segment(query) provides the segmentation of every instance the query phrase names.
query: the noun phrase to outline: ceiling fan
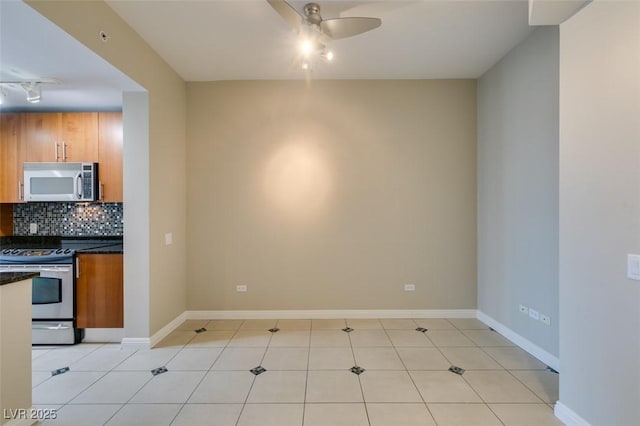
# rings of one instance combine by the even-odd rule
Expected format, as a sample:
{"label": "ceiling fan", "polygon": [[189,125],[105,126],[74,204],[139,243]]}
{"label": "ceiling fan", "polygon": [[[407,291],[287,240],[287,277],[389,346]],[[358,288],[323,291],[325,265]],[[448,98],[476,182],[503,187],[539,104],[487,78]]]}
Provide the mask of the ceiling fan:
{"label": "ceiling fan", "polygon": [[284,0],[266,0],[270,5],[290,26],[296,30],[300,37],[300,45],[304,58],[302,65],[303,70],[309,68],[309,56],[314,53],[318,53],[323,58],[329,61],[333,60],[333,53],[326,50],[326,46],[330,41],[354,36],[374,29],[380,26],[382,22],[380,18],[362,17],[350,17],[327,19],[323,19],[320,13],[320,6],[316,3],[307,3],[303,8],[303,14],[299,13],[296,9]]}

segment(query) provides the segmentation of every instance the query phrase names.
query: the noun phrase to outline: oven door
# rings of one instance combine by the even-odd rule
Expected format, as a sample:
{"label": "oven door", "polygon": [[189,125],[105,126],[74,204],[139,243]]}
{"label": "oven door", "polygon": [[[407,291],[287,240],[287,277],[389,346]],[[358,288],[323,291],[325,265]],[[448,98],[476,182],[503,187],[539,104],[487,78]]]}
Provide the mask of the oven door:
{"label": "oven door", "polygon": [[52,264],[50,265],[4,265],[0,267],[1,270],[9,272],[37,272],[41,275],[32,279],[32,319],[37,320],[74,320],[74,303],[73,264],[64,264],[56,265]]}

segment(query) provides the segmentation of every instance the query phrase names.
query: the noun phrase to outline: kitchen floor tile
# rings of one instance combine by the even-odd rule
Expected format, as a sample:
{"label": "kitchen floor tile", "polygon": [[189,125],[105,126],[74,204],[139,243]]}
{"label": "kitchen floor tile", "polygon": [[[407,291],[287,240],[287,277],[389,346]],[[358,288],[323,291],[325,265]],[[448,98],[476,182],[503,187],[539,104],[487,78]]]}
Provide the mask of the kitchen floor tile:
{"label": "kitchen floor tile", "polygon": [[181,404],[127,404],[113,416],[106,426],[138,426],[142,425],[169,426],[181,408]]}
{"label": "kitchen floor tile", "polygon": [[32,398],[33,404],[66,404],[102,377],[105,374],[101,372],[76,372],[71,371],[54,376],[32,389]]}
{"label": "kitchen floor tile", "polygon": [[235,333],[233,330],[217,330],[208,330],[204,332],[196,334],[186,345],[185,348],[204,347],[225,347],[229,342]]}
{"label": "kitchen floor tile", "polygon": [[358,376],[348,371],[309,371],[307,380],[306,401],[315,403],[326,402],[363,402],[363,399]]}
{"label": "kitchen floor tile", "polygon": [[352,328],[356,330],[377,329],[383,329],[381,322],[377,319],[347,319],[346,322],[348,327]]}
{"label": "kitchen floor tile", "polygon": [[428,407],[439,426],[503,426],[500,421],[486,404],[438,404],[428,403]]}
{"label": "kitchen floor tile", "polygon": [[346,321],[343,319],[315,319],[311,320],[311,330],[343,330],[346,326]]}
{"label": "kitchen floor tile", "polygon": [[251,330],[253,329],[246,330],[240,329],[242,330],[237,331],[230,341],[229,341],[227,346],[234,347],[266,347],[269,343],[272,336],[272,333],[266,330]]}
{"label": "kitchen floor tile", "polygon": [[449,318],[448,321],[455,326],[458,330],[488,330],[489,328],[487,325],[477,319],[473,318]]}
{"label": "kitchen floor tile", "polygon": [[407,371],[372,371],[368,370],[359,376],[361,384],[365,402],[381,403],[414,402],[422,402],[422,399]]}
{"label": "kitchen floor tile", "polygon": [[483,402],[470,385],[460,376],[448,371],[410,371],[410,374],[424,401],[428,403],[434,402],[451,403],[459,402],[466,403]]}
{"label": "kitchen floor tile", "polygon": [[277,347],[269,347],[261,363],[262,366],[268,370],[307,370],[309,355],[309,348],[295,348],[285,347],[281,348]]}
{"label": "kitchen floor tile", "polygon": [[440,347],[459,347],[463,346],[470,347],[474,347],[477,345],[458,330],[430,330],[426,332],[427,337],[432,341],[435,346]]}
{"label": "kitchen floor tile", "polygon": [[501,365],[506,369],[511,370],[546,370],[546,365],[532,356],[522,349],[514,346],[515,347],[485,347],[484,350]]}
{"label": "kitchen floor tile", "polygon": [[182,349],[178,347],[170,347],[168,348],[163,348],[145,349],[139,350],[129,357],[115,368],[114,370],[123,371],[149,371],[156,368],[164,366]]}
{"label": "kitchen floor tile", "polygon": [[34,346],[36,347],[32,347],[32,360],[34,360],[37,358],[42,356],[52,350],[52,349],[45,348]]}
{"label": "kitchen floor tile", "polygon": [[487,354],[481,348],[475,347],[444,347],[439,349],[445,357],[449,360],[451,364],[467,370],[503,370],[502,366]]}
{"label": "kitchen floor tile", "polygon": [[77,372],[69,371],[69,372],[55,376],[33,388],[32,397],[34,404],[65,404],[73,399],[103,376],[103,372]]}
{"label": "kitchen floor tile", "polygon": [[310,341],[310,330],[289,330],[281,329],[281,330],[273,334],[269,343],[269,347],[309,347]]}
{"label": "kitchen floor tile", "polygon": [[166,366],[169,371],[209,370],[222,352],[223,348],[193,348],[187,347],[180,351]]}
{"label": "kitchen floor tile", "polygon": [[226,347],[220,355],[211,368],[213,370],[236,370],[247,371],[261,364],[266,348],[244,347]]}
{"label": "kitchen floor tile", "polygon": [[303,404],[246,404],[243,409],[237,425],[241,426],[302,426],[304,406]]}
{"label": "kitchen floor tile", "polygon": [[57,419],[50,421],[45,421],[40,423],[56,425],[57,424],[68,426],[102,426],[121,409],[122,404],[81,404],[79,405],[66,405],[57,410]]}
{"label": "kitchen floor tile", "polygon": [[315,329],[311,331],[310,347],[350,347],[351,343],[349,338],[349,334],[341,330],[315,330]]}
{"label": "kitchen floor tile", "polygon": [[244,320],[210,320],[206,326],[207,330],[232,330],[234,331],[240,328],[244,322]]}
{"label": "kitchen floor tile", "polygon": [[305,395],[306,375],[306,371],[266,371],[256,377],[247,401],[249,403],[303,403]]}
{"label": "kitchen floor tile", "polygon": [[311,347],[309,354],[309,370],[347,370],[354,366],[355,362],[353,352],[351,348],[339,348]]}
{"label": "kitchen floor tile", "polygon": [[496,332],[489,330],[466,330],[462,332],[479,346],[483,347],[492,346],[516,346],[507,339]]}
{"label": "kitchen floor tile", "polygon": [[355,404],[346,403],[338,404],[305,404],[304,421],[303,426],[370,426],[367,415],[364,403]]}
{"label": "kitchen floor tile", "polygon": [[446,359],[438,349],[434,348],[408,347],[410,348],[396,348],[400,358],[407,370],[446,370],[451,366],[451,362]]}
{"label": "kitchen floor tile", "polygon": [[490,404],[489,406],[506,426],[562,426],[563,424],[559,419],[555,417],[551,408],[544,404]]}
{"label": "kitchen floor tile", "polygon": [[371,330],[367,329],[361,330],[356,329],[349,334],[353,348],[354,347],[383,347],[392,346],[391,342],[387,336],[387,333],[383,330]]}
{"label": "kitchen floor tile", "polygon": [[120,344],[108,344],[90,353],[71,365],[70,368],[74,371],[109,371],[113,369],[136,352],[135,350],[129,349],[121,349]]}
{"label": "kitchen floor tile", "polygon": [[371,426],[437,426],[424,403],[416,404],[393,404],[387,403],[383,404],[371,403],[367,403],[366,406],[370,423]]}
{"label": "kitchen floor tile", "polygon": [[356,363],[356,365],[361,366],[369,370],[405,370],[405,368],[396,352],[395,348],[391,347],[377,347],[373,348],[354,348],[354,352]]}
{"label": "kitchen floor tile", "polygon": [[170,371],[155,376],[149,381],[135,395],[128,403],[157,403],[161,404],[172,403],[185,403],[206,374],[205,371]]}
{"label": "kitchen floor tile", "polygon": [[52,377],[51,373],[49,372],[43,372],[33,371],[32,374],[32,388],[44,382]]}
{"label": "kitchen floor tile", "polygon": [[394,346],[399,347],[433,347],[433,344],[425,334],[425,333],[414,330],[387,330],[387,333],[390,339]]}
{"label": "kitchen floor tile", "polygon": [[172,426],[236,426],[239,417],[243,407],[243,404],[185,404],[180,411],[171,425]]}
{"label": "kitchen floor tile", "polygon": [[85,357],[98,348],[97,346],[91,346],[85,349],[84,345],[75,345],[73,349],[65,348],[53,349],[38,357],[32,361],[32,371],[46,371],[50,372],[61,368],[69,366]]}
{"label": "kitchen floor tile", "polygon": [[455,330],[456,328],[449,321],[445,319],[435,318],[428,318],[424,319],[413,319],[419,327],[427,328],[425,329],[429,330]]}
{"label": "kitchen floor tile", "polygon": [[418,327],[415,321],[411,319],[381,319],[380,321],[384,329],[391,330],[414,330]]}
{"label": "kitchen floor tile", "polygon": [[240,330],[262,330],[266,331],[272,328],[276,327],[277,320],[265,319],[250,319],[244,321],[242,325],[240,326]]}
{"label": "kitchen floor tile", "polygon": [[464,373],[464,378],[486,403],[542,403],[542,401],[507,371],[468,371]]}
{"label": "kitchen floor tile", "polygon": [[175,330],[157,344],[154,348],[173,347],[180,347],[180,348],[188,343],[197,335],[193,330]]}
{"label": "kitchen floor tile", "polygon": [[540,398],[545,402],[553,404],[559,399],[559,374],[544,370],[512,370],[511,373],[527,387],[535,393]]}
{"label": "kitchen floor tile", "polygon": [[255,376],[247,371],[209,371],[195,390],[189,399],[187,403],[244,403],[253,383]]}
{"label": "kitchen floor tile", "polygon": [[311,330],[311,319],[285,319],[283,320],[278,320],[275,326],[281,330]]}
{"label": "kitchen floor tile", "polygon": [[127,402],[153,377],[150,372],[124,371],[112,371],[102,377],[74,399],[71,403],[78,404],[98,404],[102,403],[113,404],[123,404]]}
{"label": "kitchen floor tile", "polygon": [[175,329],[177,330],[183,330],[194,331],[198,329],[205,328],[207,327],[210,321],[211,320],[186,320]]}

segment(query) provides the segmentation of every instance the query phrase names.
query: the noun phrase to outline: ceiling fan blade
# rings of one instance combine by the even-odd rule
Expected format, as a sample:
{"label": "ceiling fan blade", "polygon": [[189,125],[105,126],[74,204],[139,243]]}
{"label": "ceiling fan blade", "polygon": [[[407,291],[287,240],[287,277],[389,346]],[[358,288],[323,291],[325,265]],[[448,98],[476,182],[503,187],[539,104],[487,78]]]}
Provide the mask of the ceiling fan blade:
{"label": "ceiling fan blade", "polygon": [[380,18],[356,17],[348,17],[344,18],[339,18],[323,20],[320,24],[322,32],[326,34],[333,39],[339,39],[353,36],[372,30],[380,26],[382,22]]}
{"label": "ceiling fan blade", "polygon": [[283,0],[267,0],[270,6],[291,26],[295,29],[298,30],[303,20],[303,16],[296,11],[290,4]]}

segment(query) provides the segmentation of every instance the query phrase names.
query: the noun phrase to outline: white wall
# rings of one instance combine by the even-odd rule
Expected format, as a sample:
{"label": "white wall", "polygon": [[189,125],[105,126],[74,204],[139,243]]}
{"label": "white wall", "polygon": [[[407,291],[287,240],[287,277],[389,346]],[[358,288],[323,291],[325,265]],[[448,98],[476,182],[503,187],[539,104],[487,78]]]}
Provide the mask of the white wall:
{"label": "white wall", "polygon": [[[540,27],[478,80],[478,309],[482,312],[554,356],[558,356],[558,104],[558,27]],[[546,325],[519,312],[519,304],[525,305],[551,317],[551,326]]]}
{"label": "white wall", "polygon": [[560,404],[555,411],[567,421],[574,415],[593,425],[620,426],[638,425],[640,421],[640,282],[626,279],[626,257],[628,253],[640,253],[640,2],[594,1],[560,27],[560,339],[561,369],[560,382]]}

